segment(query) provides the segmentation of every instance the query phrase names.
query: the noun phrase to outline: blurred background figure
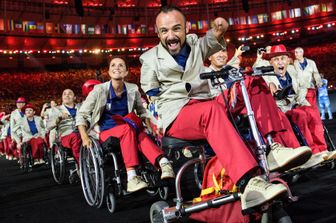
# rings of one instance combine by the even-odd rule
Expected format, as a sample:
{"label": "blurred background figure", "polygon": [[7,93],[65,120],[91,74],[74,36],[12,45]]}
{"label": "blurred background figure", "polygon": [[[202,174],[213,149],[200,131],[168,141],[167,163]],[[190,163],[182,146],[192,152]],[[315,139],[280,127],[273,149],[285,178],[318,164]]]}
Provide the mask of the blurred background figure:
{"label": "blurred background figure", "polygon": [[327,110],[329,120],[333,119],[332,111],[331,110],[331,106],[328,94],[328,80],[324,78],[324,74],[320,74],[322,78],[322,86],[318,88],[318,98],[319,106],[321,114],[321,119],[324,120],[325,120],[325,110]]}

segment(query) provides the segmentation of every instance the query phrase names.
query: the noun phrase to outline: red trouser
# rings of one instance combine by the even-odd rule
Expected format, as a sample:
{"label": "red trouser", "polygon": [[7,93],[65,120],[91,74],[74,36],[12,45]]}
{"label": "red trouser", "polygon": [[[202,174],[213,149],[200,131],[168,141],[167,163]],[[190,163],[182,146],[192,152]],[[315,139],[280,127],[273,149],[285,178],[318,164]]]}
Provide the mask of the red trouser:
{"label": "red trouser", "polygon": [[5,143],[4,142],[5,147],[5,151],[6,155],[8,155],[10,157],[16,157],[18,156],[16,147],[17,147],[15,142],[13,141],[12,140],[10,136],[7,136],[4,141]]}
{"label": "red trouser", "polygon": [[138,155],[138,151],[141,151],[151,164],[155,165],[156,158],[163,154],[163,153],[151,139],[143,132],[137,133],[130,125],[125,123],[126,124],[121,124],[110,129],[104,131],[100,133],[100,140],[103,142],[107,140],[111,136],[118,138],[120,141],[120,145],[123,158],[126,167],[131,167],[139,165]]}
{"label": "red trouser", "polygon": [[327,146],[324,137],[324,131],[321,120],[319,114],[316,114],[316,113],[312,107],[308,106],[302,106],[293,109],[287,112],[286,113],[297,126],[298,126],[306,140],[309,146],[311,147],[313,154],[323,151],[327,150]]}
{"label": "red trouser", "polygon": [[0,153],[5,153],[4,144],[4,140],[0,141]]}
{"label": "red trouser", "polygon": [[31,146],[33,159],[43,159],[44,155],[44,152],[43,145],[45,145],[45,141],[40,137],[36,138],[34,138],[30,139],[27,143]]}
{"label": "red trouser", "polygon": [[[285,146],[295,148],[299,147],[300,145],[293,131],[290,123],[288,119],[284,114],[278,107],[268,87],[263,78],[259,77],[251,77],[247,76],[245,79],[245,83],[250,101],[251,105],[258,128],[261,133],[264,137],[271,133],[273,140],[280,143]],[[230,102],[235,101],[235,105],[231,112],[235,115],[246,112],[242,93],[240,84],[236,83],[230,90]]]}
{"label": "red trouser", "polygon": [[80,150],[80,148],[82,143],[81,138],[79,134],[80,133],[72,133],[65,136],[61,137],[61,143],[63,147],[67,148],[72,150],[72,153],[78,165],[79,162]]}
{"label": "red trouser", "polygon": [[219,160],[225,169],[227,174],[233,181],[235,183],[247,172],[257,166],[256,160],[255,159],[238,134],[228,119],[225,105],[220,104],[215,98],[214,100],[204,101],[191,100],[189,103],[182,108],[177,117],[166,134],[170,136],[187,140],[191,140],[206,139],[215,152]]}

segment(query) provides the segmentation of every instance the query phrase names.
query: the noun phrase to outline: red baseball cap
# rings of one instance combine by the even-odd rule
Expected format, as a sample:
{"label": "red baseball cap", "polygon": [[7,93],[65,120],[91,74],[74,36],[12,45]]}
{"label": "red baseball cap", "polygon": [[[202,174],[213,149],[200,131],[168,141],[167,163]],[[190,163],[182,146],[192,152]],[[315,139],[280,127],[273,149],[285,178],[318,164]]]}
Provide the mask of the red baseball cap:
{"label": "red baseball cap", "polygon": [[16,101],[16,103],[26,103],[26,101],[24,97],[19,97]]}
{"label": "red baseball cap", "polygon": [[270,53],[267,53],[263,54],[263,59],[270,60],[271,58],[283,55],[287,55],[288,57],[292,57],[292,53],[288,51],[287,51],[286,47],[282,44],[278,44],[280,45],[275,45],[271,47]]}

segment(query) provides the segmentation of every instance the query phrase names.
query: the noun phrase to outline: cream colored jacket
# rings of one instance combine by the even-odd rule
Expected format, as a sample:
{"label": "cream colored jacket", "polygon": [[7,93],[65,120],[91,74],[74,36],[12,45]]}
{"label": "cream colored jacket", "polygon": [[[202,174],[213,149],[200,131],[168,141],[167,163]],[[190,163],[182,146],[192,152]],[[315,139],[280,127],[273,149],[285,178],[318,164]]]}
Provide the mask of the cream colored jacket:
{"label": "cream colored jacket", "polygon": [[298,60],[296,60],[294,61],[294,65],[298,73],[299,81],[301,86],[307,88],[317,88],[315,87],[319,84],[322,84],[322,79],[320,75],[316,65],[314,61],[306,58],[307,62],[307,65],[304,70],[302,69]]}
{"label": "cream colored jacket", "polygon": [[22,136],[22,143],[27,142],[32,138],[36,138],[40,137],[44,139],[45,135],[45,126],[44,126],[42,118],[38,116],[34,116],[34,118],[36,126],[38,133],[34,135],[31,134],[31,131],[29,126],[27,117],[25,115],[24,117],[20,119],[21,124]]}
{"label": "cream colored jacket", "polygon": [[[89,94],[83,103],[81,107],[77,113],[76,120],[76,126],[83,125],[87,127],[90,135],[98,139],[99,137],[100,129],[98,123],[105,109],[105,108],[110,90],[110,81],[95,86],[93,90]],[[138,85],[126,82],[125,83],[127,93],[128,107],[128,113],[136,111],[136,113],[141,119],[149,117],[149,115],[146,110],[143,106],[141,99],[141,95],[137,86]]]}
{"label": "cream colored jacket", "polygon": [[[47,123],[47,130],[49,131],[55,128],[57,132],[59,137],[62,137],[70,134],[76,130],[75,119],[70,114],[68,110],[64,105],[61,105],[50,109],[52,110],[49,113],[49,115]],[[64,119],[62,118],[62,114],[64,114],[64,113],[68,114],[68,117]],[[76,117],[78,114],[79,105],[76,105],[77,111]]]}
{"label": "cream colored jacket", "polygon": [[160,92],[157,99],[158,113],[162,122],[164,132],[168,126],[173,122],[182,108],[193,98],[211,98],[208,81],[201,81],[198,75],[204,71],[203,62],[212,54],[222,49],[224,42],[219,43],[211,31],[208,31],[204,37],[199,38],[194,34],[187,35],[186,40],[191,49],[191,51],[187,60],[185,70],[182,69],[161,43],[141,55],[140,60],[142,64],[141,71],[141,87],[146,92],[153,89],[159,88]]}
{"label": "cream colored jacket", "polygon": [[[297,72],[293,66],[289,65],[287,68],[287,71],[292,79],[292,84],[295,95],[289,96],[288,96],[287,100],[276,100],[276,102],[279,108],[284,112],[286,112],[292,109],[294,105],[305,106],[310,106],[309,102],[307,101],[305,97],[307,92],[307,89],[299,85],[298,76]],[[282,89],[279,81],[277,77],[273,76],[262,76],[269,87],[270,83],[274,83],[278,88],[278,89]]]}
{"label": "cream colored jacket", "polygon": [[18,143],[20,143],[21,142],[22,132],[20,124],[21,123],[20,121],[22,117],[20,114],[20,111],[17,109],[11,112],[10,121],[10,128],[11,136],[12,140]]}

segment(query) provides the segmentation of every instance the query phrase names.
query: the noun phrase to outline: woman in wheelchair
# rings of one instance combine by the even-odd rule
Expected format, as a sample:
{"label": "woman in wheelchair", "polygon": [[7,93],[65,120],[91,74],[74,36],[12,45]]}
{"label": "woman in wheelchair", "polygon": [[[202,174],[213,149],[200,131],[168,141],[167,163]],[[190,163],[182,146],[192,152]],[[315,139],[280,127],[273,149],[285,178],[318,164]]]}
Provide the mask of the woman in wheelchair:
{"label": "woman in wheelchair", "polygon": [[20,125],[22,130],[22,142],[18,144],[21,148],[24,143],[31,148],[32,155],[34,162],[34,164],[43,164],[45,163],[44,158],[44,146],[46,146],[44,139],[45,137],[45,128],[41,117],[35,115],[36,110],[34,106],[31,104],[27,104],[23,107],[22,111],[23,111],[25,115],[20,121],[21,121]]}
{"label": "woman in wheelchair", "polygon": [[76,118],[76,122],[83,142],[83,147],[91,149],[92,143],[87,132],[89,130],[102,142],[106,141],[111,136],[119,139],[123,160],[125,164],[127,172],[127,192],[134,192],[145,188],[149,185],[136,174],[135,167],[139,165],[138,151],[141,151],[150,162],[152,164],[161,168],[161,179],[174,178],[175,176],[172,168],[168,159],[163,156],[163,153],[157,146],[145,133],[141,122],[147,118],[147,113],[141,102],[141,96],[137,86],[133,84],[124,81],[128,73],[126,64],[124,60],[120,58],[115,58],[110,61],[109,72],[111,80],[102,84],[96,85],[86,98],[81,107]]}

